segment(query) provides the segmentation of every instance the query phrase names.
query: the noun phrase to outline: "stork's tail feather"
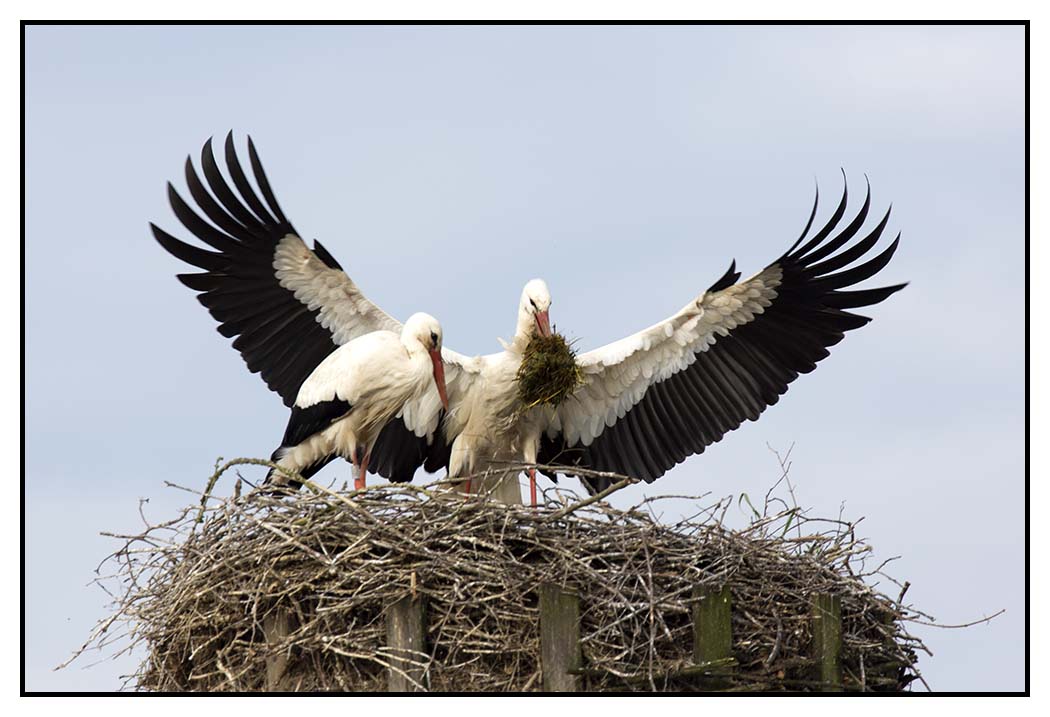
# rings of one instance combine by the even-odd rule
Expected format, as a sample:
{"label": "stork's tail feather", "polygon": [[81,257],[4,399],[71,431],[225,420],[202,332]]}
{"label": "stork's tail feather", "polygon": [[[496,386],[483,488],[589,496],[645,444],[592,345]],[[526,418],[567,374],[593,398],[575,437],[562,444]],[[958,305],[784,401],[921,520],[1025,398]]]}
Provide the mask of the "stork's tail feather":
{"label": "stork's tail feather", "polygon": [[[294,461],[286,460],[295,447],[282,445],[271,454],[271,461],[280,465],[289,471],[297,473],[303,478],[308,480],[338,456],[332,454],[319,458],[311,464],[306,466],[294,465]],[[302,482],[290,479],[282,473],[271,468],[268,472],[264,482],[265,485],[296,490],[302,488]]]}
{"label": "stork's tail feather", "polygon": [[[264,481],[264,485],[286,488],[293,490],[297,490],[301,487],[302,483],[290,479],[282,473],[278,472],[274,468],[270,468]],[[281,445],[271,455],[270,459],[272,462],[284,466],[281,462],[287,455],[293,447]],[[289,465],[288,469],[292,469]],[[307,477],[304,472],[304,477]]]}

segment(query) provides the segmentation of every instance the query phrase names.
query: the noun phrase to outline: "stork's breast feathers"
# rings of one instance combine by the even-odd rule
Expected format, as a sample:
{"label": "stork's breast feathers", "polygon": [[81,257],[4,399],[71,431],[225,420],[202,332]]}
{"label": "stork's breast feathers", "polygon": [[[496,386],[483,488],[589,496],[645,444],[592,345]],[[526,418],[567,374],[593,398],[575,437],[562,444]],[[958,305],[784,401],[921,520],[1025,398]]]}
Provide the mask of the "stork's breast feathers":
{"label": "stork's breast feathers", "polygon": [[440,397],[432,379],[428,373],[423,380],[418,383],[416,391],[403,404],[396,417],[402,420],[407,428],[416,436],[420,438],[427,437],[429,441],[437,430],[441,415],[442,407]]}

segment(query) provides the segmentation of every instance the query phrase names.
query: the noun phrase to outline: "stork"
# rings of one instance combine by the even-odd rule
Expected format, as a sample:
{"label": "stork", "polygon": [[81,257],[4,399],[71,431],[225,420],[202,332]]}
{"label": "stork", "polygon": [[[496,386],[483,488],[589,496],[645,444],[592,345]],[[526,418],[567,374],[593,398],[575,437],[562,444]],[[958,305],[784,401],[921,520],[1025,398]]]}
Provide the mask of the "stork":
{"label": "stork", "polygon": [[[337,348],[375,330],[399,333],[403,326],[366,297],[319,241],[310,249],[281,211],[252,142],[248,140],[249,163],[259,192],[250,185],[230,133],[225,140],[224,158],[233,188],[221,174],[210,139],[201,151],[202,182],[189,157],[185,165],[185,180],[198,211],[193,210],[169,182],[168,197],[175,215],[186,228],[215,252],[180,241],[151,222],[152,234],[169,253],[204,272],[177,275],[219,323],[218,332],[231,339],[252,372],[256,372],[292,408],[311,373]],[[443,419],[435,397],[418,407],[408,406],[388,421],[372,447],[366,469],[395,482],[410,481],[421,464],[431,473],[447,467],[452,478],[462,478],[511,463],[535,462],[539,443],[534,419],[520,410],[515,380],[522,352],[534,334],[550,335],[550,294],[544,281],[529,281],[522,291],[514,337],[498,354],[470,357],[442,347],[449,408]],[[497,470],[470,487],[506,502],[521,503],[516,470]],[[535,496],[535,471],[528,471]]]}
{"label": "stork", "polygon": [[[448,403],[441,352],[442,330],[437,320],[425,313],[416,313],[406,322],[399,336],[391,331],[379,330],[356,338],[329,354],[307,378],[298,392],[281,445],[272,455],[272,460],[287,471],[309,478],[338,455],[352,462],[356,470],[355,489],[364,489],[370,454],[382,428],[396,415],[404,415],[410,427],[414,421],[430,422],[428,414],[439,410],[431,396],[435,387],[442,409],[448,409]],[[298,488],[297,482],[271,470],[266,482]]]}
{"label": "stork", "polygon": [[[451,479],[489,474],[477,488],[505,502],[521,502],[516,472],[507,464],[561,464],[617,472],[652,481],[689,455],[699,453],[747,419],[754,420],[783,394],[798,375],[810,371],[847,332],[870,321],[846,310],[881,302],[905,284],[875,289],[845,290],[881,271],[895,252],[900,236],[874,258],[854,264],[876,245],[887,223],[890,211],[865,238],[854,241],[870,209],[870,187],[858,216],[833,235],[846,210],[847,190],[827,224],[810,237],[820,195],[815,200],[805,229],[791,248],[763,270],[741,282],[734,262],[722,277],[669,318],[631,336],[578,356],[584,382],[558,406],[524,407],[518,398],[516,380],[522,352],[534,334],[549,335],[551,294],[543,280],[530,280],[522,292],[514,336],[499,353],[470,357],[442,347],[449,410],[442,414],[433,395],[428,406],[408,406],[389,420],[373,446],[366,469],[394,481],[409,481],[420,466],[431,473],[446,468]],[[337,348],[373,330],[401,332],[401,324],[367,298],[319,241],[310,249],[280,209],[250,137],[248,141],[249,162],[259,192],[251,187],[229,134],[224,144],[225,163],[234,188],[221,175],[209,139],[200,154],[206,189],[188,157],[184,171],[189,191],[204,219],[168,184],[169,201],[180,223],[215,252],[183,242],[151,224],[154,236],[169,253],[204,272],[177,275],[180,281],[195,292],[249,366],[291,407],[307,377]],[[580,476],[592,493],[606,487],[602,480]],[[535,472],[528,472],[535,504]]]}

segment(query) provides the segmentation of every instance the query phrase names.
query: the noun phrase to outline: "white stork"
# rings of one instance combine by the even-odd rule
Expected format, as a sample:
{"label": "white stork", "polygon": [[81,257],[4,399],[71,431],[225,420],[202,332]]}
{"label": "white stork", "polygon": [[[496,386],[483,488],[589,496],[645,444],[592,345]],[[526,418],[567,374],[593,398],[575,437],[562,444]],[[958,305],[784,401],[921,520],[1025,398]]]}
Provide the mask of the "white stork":
{"label": "white stork", "polygon": [[[231,132],[225,143],[225,161],[233,189],[221,174],[209,139],[202,149],[201,165],[207,189],[187,157],[184,175],[191,195],[206,220],[189,206],[169,183],[168,198],[179,221],[215,252],[184,243],[151,223],[154,238],[170,253],[204,272],[178,275],[180,282],[199,293],[198,299],[219,323],[218,331],[231,339],[252,372],[256,372],[292,408],[306,379],[335,349],[377,329],[400,333],[402,325],[366,298],[319,241],[311,251],[281,211],[249,137],[249,160],[259,192],[253,189],[237,156]],[[514,338],[501,353],[471,358],[444,347],[442,351],[450,409],[442,415],[436,397],[408,405],[384,427],[371,451],[367,469],[395,482],[410,481],[421,464],[431,473],[447,467],[452,477],[464,477],[504,463],[535,462],[538,445],[535,417],[520,414],[515,376],[522,351],[534,333],[550,334],[550,295],[543,280],[532,280],[522,292]],[[506,502],[522,502],[515,474],[504,471],[473,487]],[[524,427],[529,426],[531,452],[521,450]]]}
{"label": "white stork", "polygon": [[[534,333],[549,333],[550,294],[542,280],[529,281],[522,293],[515,336],[500,353],[470,358],[443,347],[449,410],[443,415],[436,402],[405,409],[383,429],[371,453],[370,470],[393,481],[410,481],[419,465],[431,473],[446,467],[453,479],[497,469],[483,488],[505,502],[521,502],[516,472],[497,470],[509,463],[564,464],[622,473],[652,481],[689,455],[698,453],[778,400],[798,374],[811,371],[846,332],[870,321],[846,310],[880,302],[905,285],[863,290],[842,291],[876,274],[891,259],[900,238],[871,260],[852,265],[876,245],[888,221],[889,211],[869,235],[851,244],[868,215],[871,188],[857,217],[832,237],[846,209],[847,192],[826,225],[806,241],[817,210],[816,200],[803,234],[783,256],[743,283],[733,264],[723,277],[670,318],[632,336],[578,356],[585,382],[556,409],[543,406],[522,410],[515,381],[522,351]],[[169,184],[169,198],[175,214],[187,229],[217,251],[207,251],[178,240],[152,224],[153,234],[167,251],[204,272],[178,275],[220,323],[218,331],[230,338],[249,366],[291,406],[305,378],[337,347],[373,330],[401,331],[401,325],[365,297],[319,241],[310,249],[281,212],[250,138],[249,161],[262,199],[250,185],[235,151],[231,133],[225,141],[225,160],[236,194],[220,173],[209,140],[202,150],[201,165],[210,193],[187,158],[186,179],[192,198],[211,224],[192,210]],[[606,487],[602,481],[582,479],[591,492]]]}
{"label": "white stork", "polygon": [[[323,360],[304,382],[297,395],[281,446],[272,454],[272,460],[280,466],[307,479],[338,455],[351,461],[357,470],[355,489],[364,489],[370,454],[384,426],[396,415],[404,415],[409,428],[413,428],[412,419],[427,415],[423,407],[434,403],[430,395],[435,387],[443,409],[448,405],[441,352],[442,330],[437,320],[425,313],[415,313],[405,324],[400,334],[381,330],[358,337],[336,349]],[[282,474],[271,471],[267,483],[299,485]]]}

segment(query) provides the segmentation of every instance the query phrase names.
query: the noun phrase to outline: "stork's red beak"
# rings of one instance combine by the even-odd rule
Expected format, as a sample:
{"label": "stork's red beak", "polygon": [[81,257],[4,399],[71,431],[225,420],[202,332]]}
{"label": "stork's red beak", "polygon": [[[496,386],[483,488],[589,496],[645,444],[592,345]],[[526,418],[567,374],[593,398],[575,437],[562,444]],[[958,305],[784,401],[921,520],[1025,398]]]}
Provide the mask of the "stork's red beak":
{"label": "stork's red beak", "polygon": [[551,330],[549,320],[549,313],[546,309],[545,311],[539,311],[535,313],[535,318],[539,334],[543,337],[549,337],[551,334]]}
{"label": "stork's red beak", "polygon": [[448,410],[448,401],[442,360],[440,350],[434,349],[429,352],[433,365],[433,374],[435,382],[442,404],[446,411]]}

